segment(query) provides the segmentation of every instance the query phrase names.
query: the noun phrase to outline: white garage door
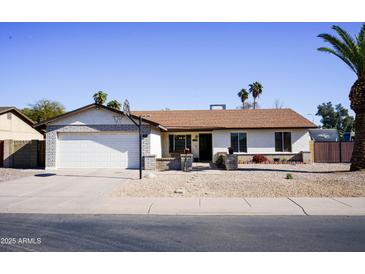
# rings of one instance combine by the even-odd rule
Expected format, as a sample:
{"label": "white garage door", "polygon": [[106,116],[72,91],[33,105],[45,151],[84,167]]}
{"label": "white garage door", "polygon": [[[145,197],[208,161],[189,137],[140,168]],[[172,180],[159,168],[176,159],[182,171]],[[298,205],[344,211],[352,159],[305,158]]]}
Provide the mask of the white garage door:
{"label": "white garage door", "polygon": [[58,137],[57,154],[57,167],[60,168],[138,168],[139,164],[139,148],[138,133],[105,132],[101,133],[59,133]]}

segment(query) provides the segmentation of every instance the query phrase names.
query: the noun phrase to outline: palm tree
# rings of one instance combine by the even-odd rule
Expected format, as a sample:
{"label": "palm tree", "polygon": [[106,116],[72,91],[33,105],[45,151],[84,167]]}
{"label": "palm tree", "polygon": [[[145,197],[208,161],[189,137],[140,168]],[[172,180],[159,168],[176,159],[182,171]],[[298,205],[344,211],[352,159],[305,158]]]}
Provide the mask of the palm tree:
{"label": "palm tree", "polygon": [[256,98],[257,98],[261,95],[263,91],[263,87],[261,83],[257,82],[255,82],[249,85],[249,91],[252,95],[254,99],[253,108],[254,109],[256,109]]}
{"label": "palm tree", "polygon": [[93,96],[93,98],[96,104],[98,104],[102,105],[106,102],[108,94],[102,91],[100,91],[96,92]]}
{"label": "palm tree", "polygon": [[119,101],[115,100],[111,100],[111,101],[107,103],[107,107],[112,108],[118,110],[122,109],[121,108],[121,103]]}
{"label": "palm tree", "polygon": [[356,75],[357,79],[352,86],[350,92],[349,97],[352,109],[355,113],[355,136],[354,147],[351,160],[351,171],[364,170],[365,168],[365,24],[364,22],[358,35],[354,38],[347,32],[338,26],[333,26],[332,29],[337,33],[339,37],[328,34],[323,34],[317,35],[332,46],[331,48],[323,47],[318,48],[319,51],[330,53],[343,61]]}
{"label": "palm tree", "polygon": [[238,98],[239,96],[242,102],[242,107],[244,110],[245,106],[245,101],[248,99],[249,95],[249,94],[246,89],[242,89],[238,92],[237,96],[238,94]]}

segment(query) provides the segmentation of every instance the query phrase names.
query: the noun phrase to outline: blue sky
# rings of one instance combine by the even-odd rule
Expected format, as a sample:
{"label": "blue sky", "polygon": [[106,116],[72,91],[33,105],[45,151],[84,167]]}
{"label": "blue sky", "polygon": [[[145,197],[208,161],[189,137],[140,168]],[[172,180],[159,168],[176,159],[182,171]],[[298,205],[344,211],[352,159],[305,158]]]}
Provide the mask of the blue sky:
{"label": "blue sky", "polygon": [[[309,113],[315,113],[317,105],[328,100],[349,107],[348,94],[356,76],[349,69],[333,56],[318,52],[316,48],[324,44],[317,36],[321,32],[331,32],[332,23],[0,23],[0,106],[10,105],[22,108],[40,99],[45,98],[60,101],[69,111],[92,102],[92,94],[99,90],[106,91],[111,99],[122,101],[126,98],[130,101],[132,109],[144,110],[169,108],[174,109],[207,109],[212,103],[226,103],[228,108],[235,108],[241,104],[236,92],[243,88],[247,88],[248,84],[258,80],[264,85],[264,92],[258,102],[264,108],[272,108],[276,99],[282,101],[285,107],[290,107],[310,119]],[[362,23],[338,23],[352,34],[357,34]]]}

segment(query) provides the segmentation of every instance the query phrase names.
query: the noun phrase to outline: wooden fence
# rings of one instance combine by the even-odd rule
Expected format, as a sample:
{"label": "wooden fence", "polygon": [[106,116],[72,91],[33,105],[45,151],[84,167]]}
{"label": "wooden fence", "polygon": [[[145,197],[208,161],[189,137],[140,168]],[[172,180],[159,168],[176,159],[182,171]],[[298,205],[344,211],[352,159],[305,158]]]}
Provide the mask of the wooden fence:
{"label": "wooden fence", "polygon": [[45,141],[37,140],[7,140],[3,141],[0,141],[0,166],[10,168],[34,168],[45,167]]}
{"label": "wooden fence", "polygon": [[347,163],[351,161],[351,157],[353,149],[353,142],[314,142],[314,162],[321,163]]}

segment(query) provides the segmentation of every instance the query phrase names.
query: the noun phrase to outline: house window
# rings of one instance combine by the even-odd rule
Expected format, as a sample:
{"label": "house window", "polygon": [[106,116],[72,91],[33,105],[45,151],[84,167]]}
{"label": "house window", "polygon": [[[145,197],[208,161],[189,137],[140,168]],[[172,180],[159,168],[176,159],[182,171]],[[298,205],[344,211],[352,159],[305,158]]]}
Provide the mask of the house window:
{"label": "house window", "polygon": [[278,152],[292,152],[291,133],[292,132],[275,132],[275,151]]}
{"label": "house window", "polygon": [[191,152],[191,135],[169,135],[169,153],[183,153],[185,149],[189,149]]}
{"label": "house window", "polygon": [[7,113],[7,119],[10,120],[12,119],[12,114],[11,113]]}
{"label": "house window", "polygon": [[232,147],[234,152],[247,152],[247,134],[245,133],[231,133],[231,147]]}

